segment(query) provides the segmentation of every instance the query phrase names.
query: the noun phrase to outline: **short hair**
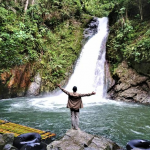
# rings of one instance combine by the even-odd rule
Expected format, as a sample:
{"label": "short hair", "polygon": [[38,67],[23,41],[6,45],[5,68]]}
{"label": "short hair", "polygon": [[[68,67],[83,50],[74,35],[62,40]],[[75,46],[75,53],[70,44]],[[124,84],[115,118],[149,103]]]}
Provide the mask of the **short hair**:
{"label": "short hair", "polygon": [[76,92],[77,91],[77,87],[75,85],[72,90],[74,91],[72,92]]}

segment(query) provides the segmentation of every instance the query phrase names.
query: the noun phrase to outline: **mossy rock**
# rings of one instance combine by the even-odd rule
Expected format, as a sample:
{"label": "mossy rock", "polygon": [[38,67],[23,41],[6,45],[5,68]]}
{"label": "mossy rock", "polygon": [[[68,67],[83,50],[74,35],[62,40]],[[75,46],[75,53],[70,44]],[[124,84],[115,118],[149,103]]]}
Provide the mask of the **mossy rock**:
{"label": "mossy rock", "polygon": [[132,63],[131,66],[139,73],[147,76],[150,77],[150,69],[149,65],[150,67],[150,62],[144,62],[140,63]]}

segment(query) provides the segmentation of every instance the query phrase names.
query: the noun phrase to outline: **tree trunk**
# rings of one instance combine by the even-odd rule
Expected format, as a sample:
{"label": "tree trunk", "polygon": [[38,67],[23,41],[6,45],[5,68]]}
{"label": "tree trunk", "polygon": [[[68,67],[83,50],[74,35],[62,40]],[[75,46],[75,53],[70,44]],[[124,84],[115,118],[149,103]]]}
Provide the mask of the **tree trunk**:
{"label": "tree trunk", "polygon": [[29,0],[26,0],[24,10],[25,14],[29,3]]}
{"label": "tree trunk", "polygon": [[126,20],[128,20],[128,9],[126,7]]}
{"label": "tree trunk", "polygon": [[143,20],[143,9],[142,0],[139,0],[139,9],[142,22]]}
{"label": "tree trunk", "polygon": [[32,0],[31,5],[34,5],[35,0]]}
{"label": "tree trunk", "polygon": [[24,0],[21,0],[21,3],[23,7],[24,5]]}

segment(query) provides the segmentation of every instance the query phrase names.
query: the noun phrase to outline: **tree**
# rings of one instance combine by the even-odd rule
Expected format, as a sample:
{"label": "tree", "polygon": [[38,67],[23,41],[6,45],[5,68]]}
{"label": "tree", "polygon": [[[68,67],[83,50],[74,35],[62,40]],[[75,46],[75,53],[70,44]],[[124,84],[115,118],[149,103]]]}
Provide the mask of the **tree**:
{"label": "tree", "polygon": [[148,0],[134,0],[134,5],[138,7],[140,15],[141,20],[143,21],[144,17],[143,19],[143,11],[144,7],[148,4]]}
{"label": "tree", "polygon": [[26,0],[24,8],[24,9],[25,14],[28,7],[29,1],[29,0]]}
{"label": "tree", "polygon": [[35,0],[32,0],[31,3],[31,5],[34,5]]}

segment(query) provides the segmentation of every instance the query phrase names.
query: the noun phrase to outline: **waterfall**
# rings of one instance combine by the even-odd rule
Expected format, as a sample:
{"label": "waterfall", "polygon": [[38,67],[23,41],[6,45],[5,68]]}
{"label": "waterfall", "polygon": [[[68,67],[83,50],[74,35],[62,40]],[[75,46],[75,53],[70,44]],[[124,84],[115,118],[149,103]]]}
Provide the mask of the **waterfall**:
{"label": "waterfall", "polygon": [[80,93],[88,93],[94,91],[96,92],[97,97],[99,97],[99,99],[103,98],[104,94],[105,94],[104,87],[104,68],[105,60],[106,48],[106,44],[108,33],[108,18],[104,17],[105,18],[98,19],[99,22],[97,34],[96,34],[87,42],[83,48],[79,58],[76,65],[74,72],[69,81],[65,89],[69,91],[73,89],[72,88],[73,86],[77,86]]}
{"label": "waterfall", "polygon": [[[77,86],[78,90],[76,91],[79,93],[90,93],[95,90],[96,94],[96,95],[88,97],[84,97],[83,100],[84,103],[89,103],[98,102],[104,98],[105,91],[104,90],[104,71],[106,48],[106,44],[108,33],[108,18],[105,17],[103,18],[98,19],[98,22],[97,33],[90,38],[84,46],[78,59],[73,73],[66,87],[64,87],[66,90],[72,92],[72,88],[73,86]],[[34,105],[38,105],[43,107],[47,107],[47,106],[51,107],[54,104],[66,104],[67,102],[67,95],[62,92],[58,92],[55,94],[51,94],[50,97],[43,98],[37,99],[34,102],[33,98],[30,102]]]}

